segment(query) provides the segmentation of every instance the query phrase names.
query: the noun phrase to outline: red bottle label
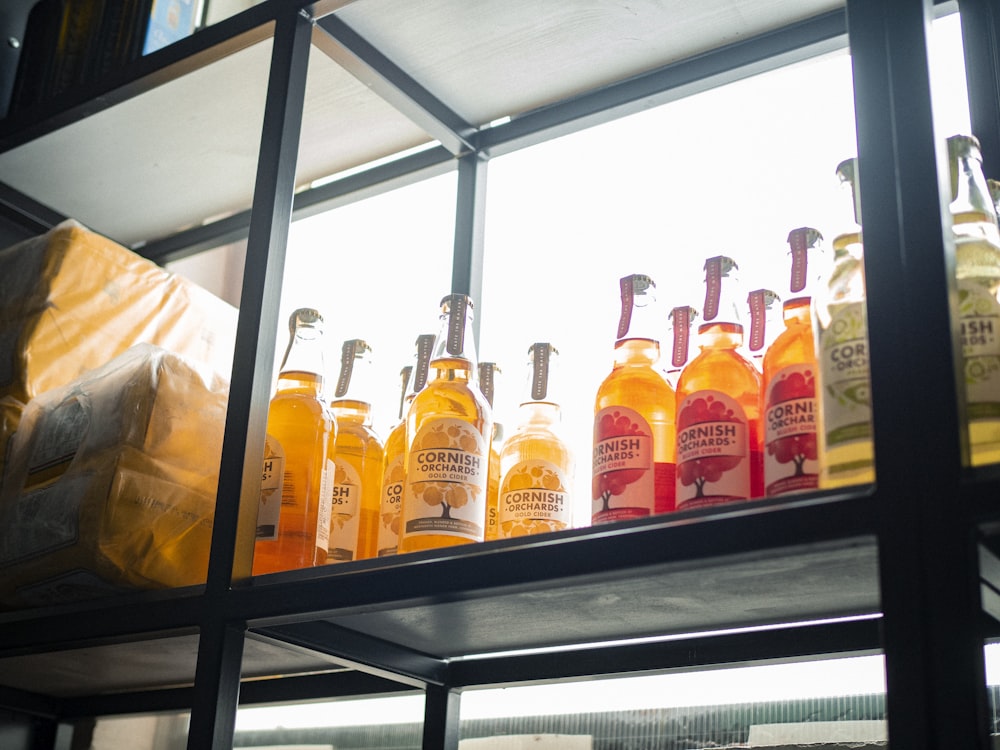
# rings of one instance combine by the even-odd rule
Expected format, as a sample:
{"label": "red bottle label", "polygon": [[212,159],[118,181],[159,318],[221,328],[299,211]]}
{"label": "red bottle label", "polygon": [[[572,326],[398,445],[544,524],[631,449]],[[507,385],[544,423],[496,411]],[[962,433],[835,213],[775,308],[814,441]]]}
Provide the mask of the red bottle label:
{"label": "red bottle label", "polygon": [[815,368],[808,365],[792,365],[780,370],[768,384],[765,403],[765,451],[764,462],[766,495],[771,496],[818,488],[819,470],[817,437],[818,407],[815,384]]}
{"label": "red bottle label", "polygon": [[592,470],[592,520],[593,524],[647,516],[656,511],[656,478],[653,460],[653,441],[652,432],[646,420],[636,411],[622,406],[604,408],[596,414],[594,425],[594,446]]}
{"label": "red bottle label", "polygon": [[676,503],[679,510],[751,498],[751,453],[750,426],[743,409],[738,402],[719,391],[702,390],[685,397],[678,410],[677,421],[678,438],[677,445]]}

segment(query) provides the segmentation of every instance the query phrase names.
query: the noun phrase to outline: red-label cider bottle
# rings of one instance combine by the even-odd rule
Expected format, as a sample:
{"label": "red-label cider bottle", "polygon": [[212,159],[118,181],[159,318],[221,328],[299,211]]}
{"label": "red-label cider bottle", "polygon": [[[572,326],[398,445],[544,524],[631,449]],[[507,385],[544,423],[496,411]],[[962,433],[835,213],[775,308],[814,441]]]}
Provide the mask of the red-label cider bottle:
{"label": "red-label cider bottle", "polygon": [[761,375],[753,363],[740,352],[744,337],[738,305],[746,298],[739,293],[736,263],[728,257],[718,256],[706,260],[706,295],[702,323],[698,329],[699,352],[682,371],[677,388],[677,446],[676,501],[678,510],[742,500],[763,496],[762,428],[760,418]]}
{"label": "red-label cider bottle", "polygon": [[336,440],[337,430],[335,418],[323,402],[323,377],[322,316],[315,310],[304,308],[294,311],[290,319],[290,339],[280,370],[275,394],[269,405],[267,433],[252,572],[256,575],[323,564],[326,560],[332,495],[332,470],[328,462],[329,445]]}
{"label": "red-label cider bottle", "polygon": [[572,501],[573,455],[560,430],[561,407],[554,397],[550,381],[558,351],[548,342],[537,342],[529,348],[527,391],[518,411],[518,424],[515,431],[505,443],[500,454],[501,479],[499,494],[499,534],[502,539],[565,529],[572,527]]}
{"label": "red-label cider bottle", "polygon": [[[503,425],[498,421],[494,420],[493,429],[490,444],[489,472],[487,485],[486,524],[484,535],[484,541],[490,541],[500,538],[498,522],[498,504],[500,477],[500,453],[504,440],[504,432]],[[480,388],[489,404],[493,408],[496,376],[502,372],[495,362],[481,362],[478,367],[479,382]]]}
{"label": "red-label cider bottle", "polygon": [[821,235],[816,229],[803,227],[792,230],[788,237],[791,259],[791,274],[788,297],[783,305],[784,329],[768,348],[763,360],[765,453],[764,458],[765,493],[769,496],[812,490],[819,486],[818,434],[820,409],[818,403],[818,363],[815,350],[811,297],[818,282],[815,269],[820,267]]}
{"label": "red-label cider bottle", "polygon": [[327,562],[332,563],[370,558],[376,555],[381,483],[383,471],[384,447],[372,424],[372,402],[368,392],[372,386],[370,346],[360,338],[343,342],[340,372],[330,407],[337,421],[338,431],[332,456],[335,468]]}
{"label": "red-label cider bottle", "polygon": [[620,280],[622,305],[612,370],[598,388],[595,403],[592,474],[592,523],[597,524],[667,512],[674,509],[675,438],[675,410],[674,391],[659,370],[660,344],[655,331],[659,321],[655,314],[655,283],[646,275],[629,275]]}
{"label": "red-label cider bottle", "polygon": [[472,331],[472,301],[463,294],[452,294],[442,299],[441,332],[438,336],[427,385],[413,400],[407,415],[406,473],[402,503],[402,524],[399,547],[401,553],[484,541],[490,441],[493,421],[492,411],[477,383],[477,361]]}
{"label": "red-label cider bottle", "polygon": [[385,443],[381,491],[377,557],[396,555],[398,551],[401,503],[405,477],[406,415],[415,396],[426,385],[429,362],[433,353],[435,334],[423,334],[416,337],[414,363],[401,369],[401,397],[399,411],[399,421],[391,431]]}

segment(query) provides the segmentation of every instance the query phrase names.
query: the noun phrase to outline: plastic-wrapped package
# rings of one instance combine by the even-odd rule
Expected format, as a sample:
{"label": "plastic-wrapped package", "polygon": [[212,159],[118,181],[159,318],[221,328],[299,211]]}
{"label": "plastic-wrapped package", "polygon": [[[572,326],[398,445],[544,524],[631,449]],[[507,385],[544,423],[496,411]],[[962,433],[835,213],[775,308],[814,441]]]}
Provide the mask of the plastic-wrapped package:
{"label": "plastic-wrapped package", "polygon": [[99,367],[139,342],[152,343],[209,366],[228,377],[231,368],[238,310],[196,285],[69,219],[44,234],[0,251],[0,397],[9,396],[25,404],[37,395],[67,383],[88,370]]}
{"label": "plastic-wrapped package", "polygon": [[73,382],[32,399],[24,409],[18,429],[10,441],[6,480],[0,492],[0,603],[13,608],[85,598],[125,588],[157,588],[202,584],[206,576],[229,385],[221,376],[158,347],[142,343]]}
{"label": "plastic-wrapped package", "polygon": [[18,427],[21,414],[25,405],[11,396],[0,397],[0,487],[2,487],[8,444],[10,438]]}

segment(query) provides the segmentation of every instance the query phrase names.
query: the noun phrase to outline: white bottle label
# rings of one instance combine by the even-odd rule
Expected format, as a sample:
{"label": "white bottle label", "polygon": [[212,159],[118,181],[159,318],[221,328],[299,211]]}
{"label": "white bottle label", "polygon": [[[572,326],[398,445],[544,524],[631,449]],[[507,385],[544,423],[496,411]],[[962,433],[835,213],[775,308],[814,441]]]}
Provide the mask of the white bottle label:
{"label": "white bottle label", "polygon": [[862,302],[853,302],[834,310],[829,327],[821,333],[819,358],[823,396],[823,426],[827,448],[839,447],[857,441],[866,441],[871,439],[871,420],[868,345],[865,307]]}
{"label": "white bottle label", "polygon": [[973,279],[958,281],[960,323],[968,418],[970,422],[1000,419],[1000,304],[990,290]]}
{"label": "white bottle label", "polygon": [[654,512],[656,491],[653,458],[653,436],[649,425],[639,412],[621,406],[602,408],[595,416],[594,427],[592,473],[592,523],[602,523],[649,516]]}
{"label": "white bottle label", "polygon": [[331,497],[331,507],[328,549],[328,562],[348,561],[356,559],[359,540],[360,519],[359,515],[360,499],[362,489],[360,476],[354,466],[339,457],[334,460],[334,473]]}
{"label": "white bottle label", "polygon": [[691,394],[682,401],[677,411],[677,448],[676,503],[679,510],[745,499],[751,497],[751,466],[748,437],[749,425],[743,409],[739,403],[724,393],[713,390],[701,390]]}
{"label": "white bottle label", "polygon": [[817,488],[819,479],[817,432],[819,410],[816,395],[816,370],[810,365],[798,364],[783,368],[773,376],[767,387],[765,398],[765,452],[764,459],[765,489],[767,496],[772,496]]}
{"label": "white bottle label", "polygon": [[382,556],[394,555],[398,550],[399,530],[401,503],[404,486],[403,482],[405,475],[403,454],[397,454],[387,463],[383,476],[381,500],[380,507],[377,555]]}
{"label": "white bottle label", "polygon": [[540,460],[529,460],[517,463],[508,470],[501,483],[499,498],[499,523],[502,536],[512,537],[567,528],[571,525],[571,502],[568,494],[566,478],[560,468],[551,462]]}
{"label": "white bottle label", "polygon": [[328,549],[329,540],[333,489],[336,466],[332,460],[326,459],[321,478],[317,524],[317,533],[316,546],[321,549]]}
{"label": "white bottle label", "polygon": [[488,474],[488,453],[485,440],[474,426],[457,418],[442,418],[427,422],[414,437],[408,456],[403,506],[405,535],[444,535],[460,537],[473,541],[483,541],[486,509],[486,493]]}
{"label": "white bottle label", "polygon": [[263,459],[261,487],[259,499],[256,539],[266,541],[273,541],[278,538],[285,459],[283,448],[273,436],[267,434]]}

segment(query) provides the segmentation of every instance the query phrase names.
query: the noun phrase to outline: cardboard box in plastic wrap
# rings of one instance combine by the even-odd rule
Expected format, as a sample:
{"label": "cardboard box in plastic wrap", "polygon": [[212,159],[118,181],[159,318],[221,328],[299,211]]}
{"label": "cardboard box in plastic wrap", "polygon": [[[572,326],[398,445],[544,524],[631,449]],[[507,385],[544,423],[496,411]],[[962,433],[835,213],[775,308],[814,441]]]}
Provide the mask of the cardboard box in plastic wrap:
{"label": "cardboard box in plastic wrap", "polygon": [[203,583],[206,576],[229,385],[221,377],[158,347],[142,343],[68,385],[48,391],[28,402],[10,444],[7,479],[0,491],[0,605],[18,607],[85,599],[122,589],[175,587]]}
{"label": "cardboard box in plastic wrap", "polygon": [[103,365],[137,343],[151,343],[210,366],[225,377],[230,376],[238,310],[183,277],[174,274],[70,219],[42,235],[0,250],[0,398],[10,397],[25,405],[33,397],[67,383],[91,369]]}

